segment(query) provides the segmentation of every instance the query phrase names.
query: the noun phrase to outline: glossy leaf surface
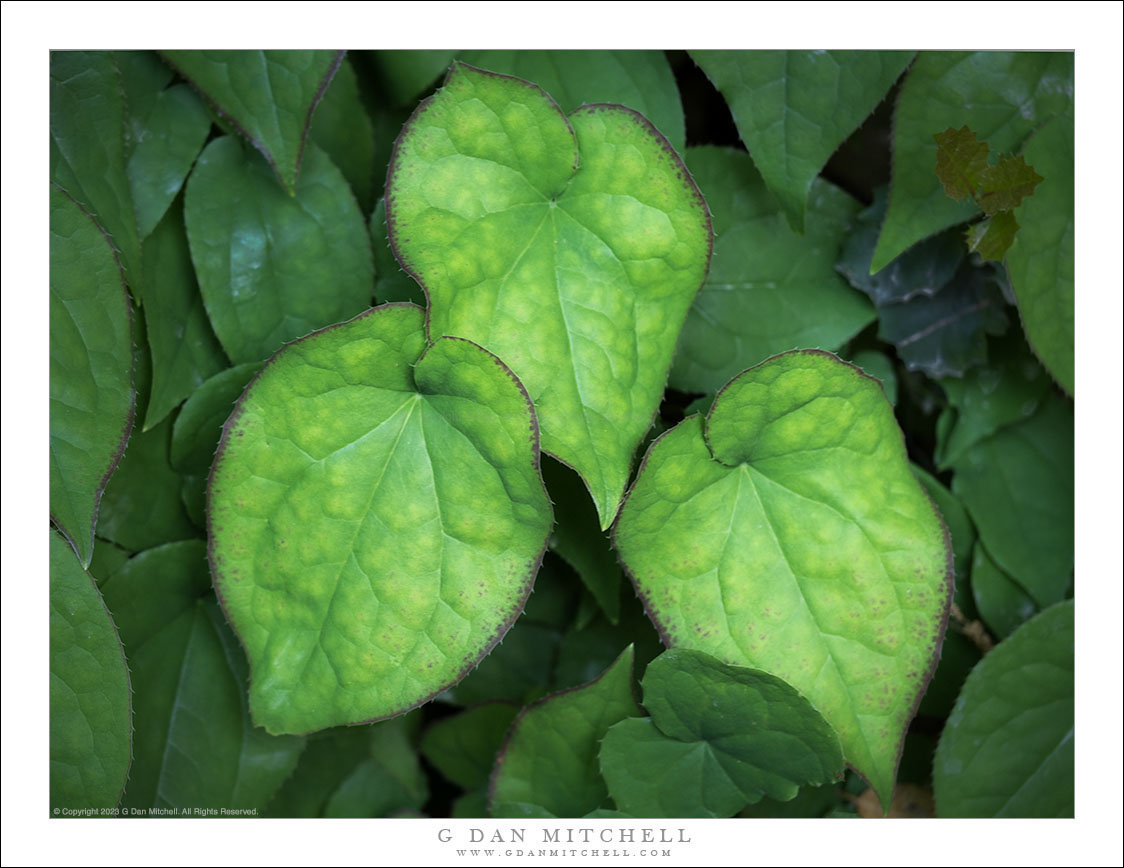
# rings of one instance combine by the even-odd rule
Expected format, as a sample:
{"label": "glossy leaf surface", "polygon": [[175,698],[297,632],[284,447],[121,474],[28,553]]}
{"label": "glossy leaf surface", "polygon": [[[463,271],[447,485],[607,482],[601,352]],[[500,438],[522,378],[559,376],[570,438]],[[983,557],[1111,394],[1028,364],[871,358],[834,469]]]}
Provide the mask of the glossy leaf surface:
{"label": "glossy leaf surface", "polygon": [[182,84],[157,92],[152,99],[151,109],[139,117],[130,106],[129,119],[133,144],[128,157],[127,171],[135,207],[139,236],[143,240],[154,230],[180,190],[210,131],[211,118],[201,100],[187,85]]}
{"label": "glossy leaf surface", "polygon": [[607,796],[606,786],[600,775],[597,758],[599,744],[611,726],[624,718],[641,715],[632,688],[633,651],[630,645],[594,682],[552,695],[525,709],[514,722],[498,758],[492,778],[490,796],[492,815],[496,817],[581,817],[602,806]]}
{"label": "glossy leaf surface", "polygon": [[879,271],[916,242],[978,214],[977,205],[948,198],[936,173],[937,145],[933,134],[967,125],[989,144],[992,153],[1014,153],[1037,125],[1066,110],[1073,98],[1073,54],[1061,52],[931,52],[919,53],[903,84],[895,112],[893,140],[894,166],[888,209],[871,263],[871,273]]}
{"label": "glossy leaf surface", "polygon": [[287,191],[295,196],[313,113],[343,59],[343,52],[326,50],[304,51],[274,50],[171,50],[162,52],[163,57],[195,87],[199,90],[223,117],[235,126],[266,159]]}
{"label": "glossy leaf surface", "polygon": [[685,128],[683,111],[675,79],[664,52],[639,50],[614,51],[610,50],[472,50],[458,53],[458,58],[475,67],[514,76],[536,84],[554,99],[563,112],[571,113],[583,105],[601,103],[624,105],[637,111],[654,125],[681,155],[685,150]]}
{"label": "glossy leaf surface", "polygon": [[1005,638],[1038,612],[1038,608],[1029,594],[995,564],[981,544],[975,548],[972,567],[972,590],[979,613],[998,639]]}
{"label": "glossy leaf surface", "polygon": [[1051,121],[1027,142],[1025,156],[1045,178],[1033,196],[1020,205],[1014,212],[1022,228],[1008,254],[1007,262],[1024,329],[1032,347],[1057,381],[1070,395],[1074,393],[1074,124],[1072,112]]}
{"label": "glossy leaf surface", "polygon": [[133,426],[132,350],[129,302],[122,275],[107,237],[74,200],[52,186],[50,193],[50,518],[74,546],[83,564],[88,564],[92,555],[95,520],[104,487],[117,466]]}
{"label": "glossy leaf surface", "polygon": [[793,229],[803,232],[806,207],[815,178],[839,146],[871,113],[913,58],[913,52],[879,51],[794,51],[772,50],[742,51],[709,50],[690,53],[728,102],[742,138],[767,185],[780,202]]}
{"label": "glossy leaf surface", "polygon": [[211,479],[208,508],[215,584],[226,611],[247,650],[252,670],[251,706],[255,721],[272,732],[300,732],[393,716],[427,700],[463,677],[501,638],[523,606],[541,557],[553,515],[539,474],[535,417],[519,381],[493,356],[464,339],[442,339],[426,350],[422,311],[410,304],[376,308],[350,322],[317,332],[277,353],[247,389],[226,426]]}
{"label": "glossy leaf surface", "polygon": [[801,785],[826,783],[843,772],[843,756],[836,733],[810,703],[784,681],[761,671],[723,663],[704,653],[680,649],[667,652],[651,662],[643,679],[644,705],[652,717],[627,719],[609,728],[598,757],[612,798],[621,811],[639,817],[727,817],[765,796],[785,801],[795,797]]}
{"label": "glossy leaf surface", "polygon": [[391,243],[401,264],[427,289],[429,337],[459,334],[501,356],[527,387],[541,423],[543,448],[579,471],[591,491],[603,529],[613,520],[627,481],[631,458],[658,407],[678,332],[691,301],[706,275],[711,236],[706,206],[677,155],[644,118],[629,109],[605,105],[587,106],[566,117],[542,90],[526,82],[456,64],[441,90],[412,116],[396,146],[387,184],[387,215]]}
{"label": "glossy leaf surface", "polygon": [[668,647],[701,650],[729,663],[758,668],[784,679],[812,702],[839,734],[846,758],[889,803],[902,737],[937,660],[952,587],[952,559],[944,526],[911,471],[892,410],[876,382],[824,352],[803,351],[780,355],[736,377],[720,394],[706,419],[690,417],[655,442],[622,510],[614,537],[623,561]]}
{"label": "glossy leaf surface", "polygon": [[939,817],[1074,817],[1074,606],[1069,600],[1042,612],[990,652],[970,675],[943,732],[934,761],[933,783]]}
{"label": "glossy leaf surface", "polygon": [[210,325],[192,266],[181,205],[177,204],[171,208],[142,245],[146,278],[145,318],[152,362],[152,384],[143,429],[148,430],[161,421],[208,378],[228,367],[226,357]]}
{"label": "glossy leaf surface", "polygon": [[233,363],[262,361],[286,342],[324,326],[354,316],[370,304],[373,291],[373,269],[365,223],[341,173],[315,145],[307,148],[301,180],[292,197],[277,186],[263,161],[231,135],[212,141],[205,149],[186,187],[185,216],[192,256],[204,302],[216,334]]}
{"label": "glossy leaf surface", "polygon": [[836,272],[834,266],[849,224],[860,207],[855,199],[826,181],[817,181],[810,189],[807,219],[803,236],[792,230],[747,154],[732,149],[690,148],[686,163],[712,209],[716,251],[707,281],[692,304],[680,338],[670,378],[671,386],[686,391],[715,392],[735,375],[777,353],[797,347],[837,348],[875,318],[872,305]]}
{"label": "glossy leaf surface", "polygon": [[130,185],[126,170],[125,135],[125,110],[119,73],[112,52],[53,51],[50,56],[50,179],[69,194],[108,234],[115,249],[120,252],[120,262],[129,286],[137,297],[143,295],[140,245]]}
{"label": "glossy leaf surface", "polygon": [[953,491],[961,498],[979,530],[980,537],[994,561],[1029,592],[1041,608],[1060,601],[1070,585],[1074,564],[1074,410],[1065,399],[1052,394],[1033,416],[1017,424],[1009,426],[965,451],[954,463]]}
{"label": "glossy leaf surface", "polygon": [[130,766],[132,742],[132,712],[129,675],[121,643],[111,617],[91,576],[82,568],[70,546],[58,534],[50,532],[50,802],[56,817],[61,809],[110,808],[118,804]]}
{"label": "glossy leaf surface", "polygon": [[135,703],[135,758],[123,804],[129,807],[217,807],[261,809],[295,766],[304,742],[292,737],[274,737],[253,726],[247,708],[247,670],[245,658],[210,593],[205,543],[187,540],[139,553],[108,579],[104,586],[105,599],[116,615],[131,668]]}

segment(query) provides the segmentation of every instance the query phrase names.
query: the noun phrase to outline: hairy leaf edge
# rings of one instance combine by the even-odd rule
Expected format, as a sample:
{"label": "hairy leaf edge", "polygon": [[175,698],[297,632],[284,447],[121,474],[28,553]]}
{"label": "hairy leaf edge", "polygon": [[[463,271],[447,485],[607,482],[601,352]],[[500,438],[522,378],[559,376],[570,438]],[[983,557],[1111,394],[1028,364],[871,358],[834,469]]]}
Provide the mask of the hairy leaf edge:
{"label": "hairy leaf edge", "polygon": [[[566,125],[574,139],[576,155],[572,171],[576,173],[580,168],[581,155],[576,136],[569,118],[581,112],[594,112],[606,108],[622,110],[634,116],[653,136],[660,148],[666,152],[676,167],[679,178],[687,185],[687,191],[701,206],[705,219],[708,245],[703,276],[692,298],[692,302],[707,281],[714,248],[714,236],[712,215],[706,200],[683,159],[667,139],[646,116],[632,108],[614,103],[586,103],[567,115],[553,98],[539,85],[516,76],[485,70],[456,59],[445,77],[442,88],[460,67],[499,79],[509,79],[540,93],[555,109]],[[430,340],[430,296],[428,287],[401,253],[396,239],[398,235],[393,206],[394,197],[385,197],[385,224],[389,246],[401,269],[419,285],[426,299],[425,328],[426,338]],[[435,93],[421,102],[407,120],[393,143],[384,189],[388,191],[398,168],[399,145],[411,129],[414,122],[424,114],[437,94]],[[596,505],[588,480],[578,469],[549,450],[549,455],[577,474]],[[615,514],[606,521],[599,516],[603,532],[611,527],[624,505],[628,488],[625,495],[621,497]],[[645,430],[649,432],[659,414],[660,404],[658,402]],[[674,350],[663,380],[665,392],[675,354]],[[629,459],[631,468],[637,448],[643,441],[642,435]],[[680,332],[690,310],[689,304],[679,325]]]}
{"label": "hairy leaf edge", "polygon": [[338,50],[333,58],[321,80],[320,84],[308,107],[298,146],[297,156],[293,168],[293,185],[290,187],[270,150],[264,144],[249,133],[239,122],[162,51],[157,52],[160,58],[191,86],[208,103],[245,139],[264,156],[285,189],[290,195],[295,195],[306,144],[311,127],[313,113],[334,77],[346,54],[346,50]]}
{"label": "hairy leaf edge", "polygon": [[[944,589],[945,599],[938,635],[926,670],[919,681],[920,687],[909,712],[909,722],[915,719],[918,709],[939,664],[950,613],[950,605],[953,598],[955,577],[952,545],[947,525],[936,503],[914,476],[915,483],[927,500],[942,529],[946,559]],[[649,620],[655,628],[664,647],[670,649],[674,648],[664,625],[654,616],[650,598],[639,586],[633,574],[621,556],[617,541],[620,517],[646,467],[649,458],[662,439],[687,421],[700,414],[695,413],[663,433],[651,443],[624,498],[612,528],[611,539],[619,564],[632,585]],[[885,400],[885,392],[881,382],[856,365],[841,359],[833,353],[817,349],[802,349],[776,354],[733,377],[717,394],[704,420],[704,438],[709,452],[710,444],[706,434],[705,424],[722,394],[732,383],[744,374],[777,358],[793,354],[823,355],[841,362],[854,370],[861,376],[878,385]],[[909,725],[903,729],[894,761],[895,779],[899,767]],[[888,813],[892,792],[881,799],[884,812]],[[846,765],[870,786],[870,781],[848,761]],[[907,455],[904,434],[898,425],[897,429],[901,442],[903,453]],[[797,689],[798,694],[814,708],[820,710]]]}
{"label": "hairy leaf edge", "polygon": [[[424,705],[465,678],[503,639],[522,613],[533,587],[547,549],[554,522],[553,505],[541,476],[538,422],[533,403],[519,379],[498,356],[465,338],[446,336],[450,340],[467,343],[486,353],[518,388],[529,412],[532,450],[532,465],[551,513],[549,526],[538,554],[531,563],[511,614],[497,629],[477,658],[467,663],[454,679],[416,702],[386,714],[339,725],[354,726],[376,723],[396,717]],[[206,490],[207,556],[213,587],[224,616],[249,661],[250,656],[243,638],[232,620],[217,579],[220,574],[214,554],[215,539],[211,505],[215,476],[225,456],[225,449],[231,432],[243,413],[245,399],[257,382],[283,353],[294,345],[373,315],[397,308],[420,308],[411,302],[390,302],[367,310],[344,322],[331,324],[285,344],[271,356],[245,386],[223,428],[207,480]],[[411,365],[412,369],[436,344],[427,340],[427,346]],[[324,729],[320,727],[298,733],[269,733],[306,736]],[[248,679],[251,694],[254,672],[251,664]]]}
{"label": "hairy leaf edge", "polygon": [[111,459],[95,492],[93,513],[89,531],[89,555],[84,561],[75,539],[54,514],[50,512],[50,520],[74,551],[83,570],[87,569],[91,560],[95,543],[95,533],[100,504],[105,489],[125,453],[135,423],[136,401],[135,374],[135,354],[131,339],[134,316],[125,271],[120,259],[119,252],[110,236],[93,215],[88,211],[66,190],[54,182],[50,185],[67,197],[94,225],[106,241],[115,262],[121,283],[129,327],[130,341],[130,358],[128,380],[129,396],[129,406],[117,449]]}

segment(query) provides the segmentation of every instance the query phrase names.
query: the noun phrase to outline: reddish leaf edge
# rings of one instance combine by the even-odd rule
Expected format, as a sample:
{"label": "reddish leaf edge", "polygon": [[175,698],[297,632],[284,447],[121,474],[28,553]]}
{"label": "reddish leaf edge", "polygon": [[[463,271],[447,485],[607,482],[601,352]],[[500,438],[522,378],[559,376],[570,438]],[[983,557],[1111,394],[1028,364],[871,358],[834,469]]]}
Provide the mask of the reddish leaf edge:
{"label": "reddish leaf edge", "polygon": [[[486,353],[519,389],[529,412],[532,443],[532,465],[551,512],[550,525],[537,555],[531,562],[518,591],[518,597],[511,614],[498,628],[494,636],[488,639],[481,653],[466,664],[455,678],[421,699],[385,714],[336,725],[355,726],[371,724],[397,717],[431,702],[442,693],[460,682],[489,655],[510,630],[524,610],[547,549],[554,521],[553,506],[541,476],[539,441],[539,428],[533,404],[518,377],[494,354],[467,339],[449,336],[450,340],[457,340],[474,346]],[[346,321],[329,325],[285,344],[271,356],[245,386],[223,428],[207,480],[206,530],[207,534],[207,558],[214,590],[224,617],[249,660],[248,648],[232,619],[218,581],[221,574],[214,552],[215,537],[211,504],[216,472],[220,468],[231,433],[243,413],[245,400],[262,375],[290,348],[312,338],[365,318],[399,308],[423,310],[411,302],[390,302],[369,309]],[[304,736],[327,728],[321,727],[297,733],[270,733]],[[422,359],[436,343],[427,341],[427,345],[413,365]],[[252,694],[254,671],[250,665],[249,687]]]}

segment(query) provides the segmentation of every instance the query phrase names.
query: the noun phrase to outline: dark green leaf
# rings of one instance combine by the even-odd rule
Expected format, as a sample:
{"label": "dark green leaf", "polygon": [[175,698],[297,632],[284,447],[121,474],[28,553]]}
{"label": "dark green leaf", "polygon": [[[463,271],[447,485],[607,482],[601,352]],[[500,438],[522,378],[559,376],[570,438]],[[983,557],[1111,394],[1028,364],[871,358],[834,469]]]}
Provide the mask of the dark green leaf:
{"label": "dark green leaf", "polygon": [[518,705],[502,702],[491,702],[475,706],[455,716],[443,719],[430,726],[423,735],[420,745],[421,752],[446,778],[467,790],[481,789],[487,786],[497,753],[511,724],[519,710]]}
{"label": "dark green leaf", "polygon": [[860,207],[855,199],[826,181],[818,181],[811,187],[804,235],[792,231],[747,154],[732,150],[708,147],[690,149],[686,157],[691,173],[714,210],[715,252],[708,279],[692,304],[680,338],[670,380],[672,387],[691,392],[716,392],[729,378],[777,353],[797,347],[837,348],[875,318],[871,304],[841,278],[834,267],[850,222]]}
{"label": "dark green leaf", "polygon": [[120,79],[112,52],[53,51],[50,56],[50,178],[78,203],[83,210],[94,217],[120,255],[120,263],[128,283],[137,299],[143,297],[140,242],[126,167],[125,140],[125,110]]}
{"label": "dark green leaf", "polygon": [[344,52],[324,50],[308,51],[272,50],[176,50],[162,52],[164,58],[207,98],[214,108],[262,153],[290,195],[296,195],[308,134],[314,111],[342,61]]}
{"label": "dark green leaf", "polygon": [[617,622],[620,614],[620,591],[622,574],[608,536],[600,530],[596,509],[580,476],[560,463],[548,457],[542,463],[543,476],[549,494],[556,508],[556,520],[550,546],[574,568],[611,622]]}
{"label": "dark green leaf", "polygon": [[1061,601],[1070,585],[1074,562],[1074,411],[1065,399],[1051,395],[1031,418],[1007,427],[967,449],[952,464],[954,471],[952,487],[970,513],[989,554],[1002,569],[1030,592],[1040,608]]}
{"label": "dark green leaf", "polygon": [[954,201],[946,195],[936,174],[937,144],[933,136],[944,129],[966,125],[980,134],[994,153],[1013,153],[1036,127],[1053,116],[1063,113],[1073,100],[1073,54],[1064,52],[932,52],[921,52],[906,77],[896,106],[893,137],[893,176],[889,207],[869,270],[876,273],[915,243],[979,213],[974,203]]}
{"label": "dark green leaf", "polygon": [[802,787],[796,797],[787,801],[780,801],[766,797],[760,801],[744,808],[738,815],[740,817],[762,819],[793,819],[826,817],[831,811],[842,808],[841,790],[837,785],[825,785],[818,787]]}
{"label": "dark green leaf", "polygon": [[579,471],[591,491],[603,530],[612,524],[627,482],[633,455],[658,408],[682,320],[707,271],[712,235],[704,202],[675,152],[642,116],[621,106],[587,106],[566,117],[544,92],[524,81],[455,64],[443,87],[413,115],[397,141],[387,185],[387,215],[392,245],[401,263],[427,289],[429,337],[459,334],[504,358],[529,391],[542,429],[542,448]]}
{"label": "dark green leaf", "polygon": [[652,717],[624,720],[610,728],[600,748],[600,766],[613,800],[621,810],[636,817],[728,817],[764,796],[786,801],[795,797],[802,784],[821,785],[843,775],[843,756],[837,735],[813,706],[785,681],[758,670],[725,664],[704,653],[672,649],[651,662],[643,679],[644,705]]}
{"label": "dark green leaf", "polygon": [[892,792],[899,745],[937,659],[952,588],[952,557],[943,523],[910,469],[893,411],[876,382],[824,352],[802,351],[780,355],[736,377],[719,395],[707,420],[692,416],[659,439],[649,452],[615,527],[615,545],[666,645],[708,652],[723,661],[759,668],[784,679],[808,698],[838,732],[848,762],[870,781],[887,807]]}
{"label": "dark green leaf", "polygon": [[[157,92],[149,112],[138,116],[134,107],[129,105],[129,119],[134,142],[126,166],[135,207],[139,235],[142,240],[153,231],[180,190],[195,160],[202,148],[211,126],[210,116],[201,100],[188,86],[182,84]],[[144,285],[152,286],[150,275]]]}
{"label": "dark green leaf", "polygon": [[301,179],[292,197],[276,186],[262,160],[230,136],[212,141],[203,152],[186,188],[185,215],[192,257],[211,324],[233,363],[261,361],[284,344],[317,328],[352,317],[369,305],[373,291],[373,269],[366,225],[341,173],[314,144],[307,149]]}
{"label": "dark green leaf", "polygon": [[934,787],[940,817],[1074,817],[1074,608],[1071,600],[1056,605],[1033,618],[987,655],[970,675],[941,736],[934,763]]}
{"label": "dark green leaf", "polygon": [[692,51],[692,56],[726,98],[742,138],[769,187],[781,203],[794,230],[803,231],[806,205],[815,179],[833,153],[871,113],[913,58],[913,52],[871,51],[784,51],[780,50],[726,51]]}
{"label": "dark green leaf", "polygon": [[865,350],[853,355],[849,360],[870,376],[876,379],[881,383],[884,393],[891,404],[897,404],[898,386],[897,375],[892,360],[884,353],[874,350]]}
{"label": "dark green leaf", "polygon": [[94,526],[103,490],[118,464],[133,426],[132,349],[129,300],[111,245],[94,221],[69,196],[52,186],[50,201],[50,516],[78,553],[82,565],[89,564],[94,544]]}
{"label": "dark green leaf", "polygon": [[187,514],[180,496],[181,478],[171,468],[168,457],[172,430],[171,419],[166,419],[148,432],[134,432],[120,466],[105,489],[98,524],[98,534],[132,551],[141,551],[169,542],[189,539],[200,535]]}
{"label": "dark green leaf", "polygon": [[1007,262],[1026,335],[1035,352],[1060,385],[1072,396],[1074,391],[1074,123],[1072,111],[1050,122],[1030,140],[1025,149],[1026,156],[1045,178],[1034,195],[1016,209],[1015,214],[1023,228],[1008,254]]}
{"label": "dark green leaf", "polygon": [[347,817],[385,817],[421,808],[428,796],[428,787],[414,747],[417,715],[408,715],[369,726],[332,729],[310,739],[296,769],[267,808],[266,816],[282,818]]}
{"label": "dark green leaf", "polygon": [[1026,591],[1000,569],[988,555],[982,544],[975,548],[972,569],[972,589],[980,615],[999,639],[1005,638],[1038,612],[1038,608]]}
{"label": "dark green leaf", "polygon": [[111,617],[91,576],[83,570],[70,546],[57,533],[50,533],[50,803],[56,817],[61,809],[110,808],[118,804],[129,771],[132,745],[132,712],[129,674],[123,650]]}
{"label": "dark green leaf", "polygon": [[193,393],[208,378],[227,367],[227,360],[209,322],[197,284],[190,256],[181,206],[177,204],[170,209],[142,246],[146,279],[145,318],[152,362],[152,386],[145,417],[144,430],[148,430],[161,421],[182,401]]}
{"label": "dark green leaf", "polygon": [[442,694],[442,698],[459,705],[469,706],[493,700],[504,700],[520,704],[540,698],[549,690],[551,673],[554,665],[559,636],[558,629],[520,619],[494,649],[458,684]]}
{"label": "dark green leaf", "polygon": [[246,363],[222,371],[207,380],[186,401],[175,419],[170,454],[171,465],[181,473],[205,477],[209,471],[221,436],[223,426],[233,411],[236,402],[247,384],[261,368],[261,363]]}
{"label": "dark green leaf", "polygon": [[351,63],[346,59],[340,65],[316,110],[310,132],[310,139],[324,151],[348,181],[364,215],[370,213],[374,205],[375,191],[375,147],[373,126],[361,101],[355,72]]}
{"label": "dark green leaf", "polygon": [[376,71],[380,78],[383,89],[394,105],[404,107],[412,104],[438,81],[453,61],[456,52],[449,50],[375,50],[370,53]]}
{"label": "dark green leaf", "polygon": [[975,267],[966,257],[960,234],[953,230],[917,244],[876,275],[867,273],[877,234],[876,227],[886,203],[879,190],[872,205],[859,215],[857,228],[848,239],[837,267],[851,283],[871,296],[879,313],[879,337],[895,345],[900,357],[910,370],[921,370],[933,377],[962,375],[969,367],[987,360],[986,333],[999,334],[1007,327],[998,271],[992,266]]}
{"label": "dark green leaf", "polygon": [[662,51],[566,50],[562,51],[515,50],[477,50],[459,52],[458,58],[475,67],[514,76],[535,83],[552,97],[566,114],[586,104],[606,103],[623,105],[642,113],[681,155],[685,149],[685,126],[683,110],[673,73]]}
{"label": "dark green leaf", "polygon": [[1045,372],[1031,354],[1019,330],[1011,329],[1004,336],[988,341],[988,363],[970,368],[962,378],[947,378],[940,381],[947,396],[951,410],[947,431],[938,438],[936,456],[939,466],[944,469],[952,465],[968,448],[1008,425],[1022,421],[1032,415],[1049,392],[1051,382]]}
{"label": "dark green leaf", "polygon": [[958,631],[954,625],[947,630],[936,671],[918,707],[918,715],[942,719],[948,716],[968,675],[981,658],[980,650],[969,637]]}
{"label": "dark green leaf", "polygon": [[261,809],[296,765],[304,740],[270,736],[253,726],[247,709],[247,665],[242,651],[209,593],[206,545],[200,540],[164,545],[133,557],[104,584],[106,601],[116,615],[131,668],[135,703],[135,758],[123,802],[128,807],[194,808],[199,807]]}
{"label": "dark green leaf", "polygon": [[198,475],[186,474],[183,478],[180,495],[187,514],[194,525],[200,530],[206,531],[206,499],[207,477]]}
{"label": "dark green leaf", "polygon": [[637,677],[642,676],[648,663],[663,650],[659,637],[634,593],[629,589],[624,592],[620,621],[615,625],[608,622],[598,607],[593,606],[593,613],[588,620],[576,619],[574,625],[562,636],[557,649],[557,659],[554,670],[554,684],[556,688],[567,688],[586,683],[597,677],[631,644],[634,648],[634,671]]}
{"label": "dark green leaf", "polygon": [[609,727],[621,720],[642,714],[633,693],[632,680],[633,651],[630,645],[598,679],[584,686],[556,693],[524,709],[514,722],[497,760],[491,783],[490,802],[492,815],[498,817],[580,817],[602,806],[608,793],[598,769],[597,751]]}
{"label": "dark green leaf", "polygon": [[500,360],[465,339],[447,338],[426,346],[423,311],[411,305],[386,305],[289,345],[272,359],[244,393],[225,429],[211,478],[208,506],[215,587],[246,649],[253,671],[251,702],[255,721],[272,732],[304,733],[327,726],[388,718],[423,703],[463,678],[507,632],[527,598],[547,540],[553,514],[539,473],[535,417],[525,390]]}

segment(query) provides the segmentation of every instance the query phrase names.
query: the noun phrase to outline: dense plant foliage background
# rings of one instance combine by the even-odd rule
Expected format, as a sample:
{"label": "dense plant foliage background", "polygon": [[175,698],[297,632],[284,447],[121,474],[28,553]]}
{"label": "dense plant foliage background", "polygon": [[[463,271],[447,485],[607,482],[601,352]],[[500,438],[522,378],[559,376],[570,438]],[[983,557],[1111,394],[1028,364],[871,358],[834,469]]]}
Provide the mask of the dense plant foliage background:
{"label": "dense plant foliage background", "polygon": [[[122,812],[214,807],[274,817],[509,816],[1073,816],[1073,64],[1071,54],[963,52],[56,52],[51,59],[51,807]],[[421,100],[436,92],[454,61],[535,82],[575,121],[586,103],[624,104],[649,121],[684,163],[667,186],[702,192],[713,233],[713,258],[697,268],[664,361],[648,366],[663,395],[639,450],[620,432],[624,469],[600,488],[560,443],[527,363],[477,338],[520,377],[543,433],[542,471],[546,496],[510,544],[533,561],[544,534],[550,538],[529,599],[495,599],[503,640],[433,701],[378,723],[339,727],[383,714],[269,717],[285,692],[250,696],[253,645],[215,595],[216,548],[233,563],[237,548],[208,517],[207,484],[224,425],[248,383],[283,345],[387,302],[428,303],[412,274],[456,267],[451,247],[420,249],[433,224],[410,214],[408,135],[394,158],[408,169],[387,196],[393,144]],[[939,660],[903,739],[888,734],[890,775],[881,792],[826,708],[776,673],[716,660],[687,640],[667,654],[635,591],[653,595],[626,549],[608,539],[623,489],[655,437],[734,397],[714,398],[739,373],[793,348],[829,350],[881,382],[913,471],[947,525],[956,583]],[[422,316],[394,308],[397,370],[417,365],[420,394],[466,395],[456,372],[473,369],[471,401],[530,413],[512,384],[466,348],[423,357]],[[708,701],[747,721],[764,702],[801,746],[760,750],[683,711]],[[442,138],[420,113],[411,124],[420,167]],[[415,526],[408,479],[381,521]],[[309,525],[334,508],[321,500],[292,523]],[[280,356],[256,382],[289,376]],[[222,516],[250,515],[234,494]],[[705,616],[736,616],[725,600]],[[305,381],[277,379],[279,390],[300,390]],[[1009,169],[1015,156],[1041,180]],[[324,419],[289,419],[307,432]],[[792,766],[758,771],[783,754]],[[622,156],[605,183],[627,173]],[[688,781],[707,796],[684,799]]]}

